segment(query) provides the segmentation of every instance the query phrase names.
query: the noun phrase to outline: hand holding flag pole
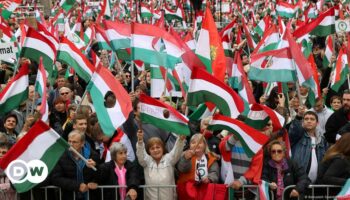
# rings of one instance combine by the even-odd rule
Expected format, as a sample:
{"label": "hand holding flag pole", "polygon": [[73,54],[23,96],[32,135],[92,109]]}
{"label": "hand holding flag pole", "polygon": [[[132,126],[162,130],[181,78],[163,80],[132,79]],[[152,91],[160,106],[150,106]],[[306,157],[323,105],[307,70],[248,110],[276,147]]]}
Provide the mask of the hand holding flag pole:
{"label": "hand holding flag pole", "polygon": [[[76,150],[72,147],[71,147],[68,149],[74,153],[87,164],[91,164],[91,163],[92,162],[88,160],[84,157]],[[97,171],[97,169],[93,166],[91,165],[90,168],[91,168],[95,171]]]}

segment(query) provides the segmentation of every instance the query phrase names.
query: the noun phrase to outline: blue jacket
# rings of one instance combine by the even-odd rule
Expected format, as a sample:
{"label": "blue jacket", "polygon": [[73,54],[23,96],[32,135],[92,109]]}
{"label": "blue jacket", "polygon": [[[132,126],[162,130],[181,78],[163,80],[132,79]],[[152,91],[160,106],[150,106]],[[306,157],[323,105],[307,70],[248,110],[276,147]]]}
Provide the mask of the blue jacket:
{"label": "blue jacket", "polygon": [[[294,119],[291,123],[290,127],[289,128],[289,136],[292,152],[292,159],[300,165],[303,166],[304,170],[308,173],[308,167],[310,164],[312,148],[311,143],[311,138],[304,128],[302,127],[301,120]],[[324,137],[320,132],[316,132],[316,154],[318,163],[320,163],[322,160],[325,153],[328,148],[328,145]]]}

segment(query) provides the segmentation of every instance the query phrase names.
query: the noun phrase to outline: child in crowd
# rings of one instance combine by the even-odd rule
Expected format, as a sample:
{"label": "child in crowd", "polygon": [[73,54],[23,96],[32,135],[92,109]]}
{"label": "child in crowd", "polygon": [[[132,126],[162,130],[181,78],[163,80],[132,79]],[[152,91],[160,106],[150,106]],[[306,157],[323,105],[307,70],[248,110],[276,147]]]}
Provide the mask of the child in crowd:
{"label": "child in crowd", "polygon": [[[147,143],[146,148],[143,139],[143,133],[140,129],[137,134],[138,140],[136,148],[137,150],[137,155],[139,163],[144,169],[144,173],[146,185],[156,185],[160,186],[175,185],[174,168],[175,165],[178,161],[183,151],[184,145],[185,136],[180,136],[178,137],[174,147],[169,153],[165,153],[165,147],[164,143],[160,138],[154,137],[150,138]],[[169,188],[159,188],[154,187],[145,189],[145,200],[153,200],[162,199],[173,200],[177,199],[176,189],[171,187]]]}

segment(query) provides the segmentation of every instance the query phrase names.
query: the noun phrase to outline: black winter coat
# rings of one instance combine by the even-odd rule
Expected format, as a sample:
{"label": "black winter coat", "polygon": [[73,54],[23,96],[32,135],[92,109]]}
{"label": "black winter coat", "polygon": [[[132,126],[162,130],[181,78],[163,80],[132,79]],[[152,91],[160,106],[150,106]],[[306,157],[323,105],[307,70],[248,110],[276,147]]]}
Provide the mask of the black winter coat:
{"label": "black winter coat", "polygon": [[[285,188],[290,185],[296,185],[295,189],[302,195],[306,190],[311,181],[310,180],[305,172],[303,167],[298,165],[297,163],[289,159],[287,159],[287,163],[288,167],[285,171],[283,171],[284,176],[283,177],[284,186]],[[268,161],[266,161],[263,166],[262,179],[270,183],[274,181],[277,185],[277,169],[271,166]]]}
{"label": "black winter coat", "polygon": [[321,184],[326,184],[344,186],[348,178],[350,178],[350,160],[344,156],[338,155],[324,162],[320,162],[318,172],[317,182]]}
{"label": "black winter coat", "polygon": [[347,124],[348,121],[347,116],[347,112],[346,114],[343,108],[340,109],[332,114],[327,121],[325,127],[326,131],[324,135],[328,143],[334,144],[336,140],[335,139],[338,132],[343,126]]}
{"label": "black winter coat", "polygon": [[[62,199],[68,200],[73,199],[73,192],[74,190],[77,199],[83,199],[83,195],[79,191],[80,184],[83,182],[77,182],[77,168],[76,164],[73,159],[69,154],[68,149],[62,156],[56,165],[52,173],[52,184],[61,188],[62,192]],[[89,168],[85,165],[83,172],[84,183],[87,184],[91,182],[97,183],[98,177],[98,172],[93,170],[94,169]],[[90,190],[90,199],[98,199],[99,195],[97,194],[97,190]],[[97,163],[99,159],[98,155],[92,150],[89,157]]]}
{"label": "black winter coat", "polygon": [[[141,196],[138,191],[138,186],[139,188],[141,178],[140,177],[140,173],[138,172],[142,171],[142,170],[139,165],[135,162],[131,162],[127,160],[124,166],[126,170],[126,182],[127,188],[126,193],[131,189],[135,189],[138,193],[139,198]],[[104,163],[99,166],[99,182],[98,180],[99,185],[119,185],[118,182],[118,177],[115,172],[115,167],[116,167],[115,163],[112,159],[110,162]],[[115,189],[103,189],[104,199],[115,199],[116,195],[115,193]],[[120,199],[120,197],[118,193],[118,199]],[[119,192],[119,188],[117,191]]]}

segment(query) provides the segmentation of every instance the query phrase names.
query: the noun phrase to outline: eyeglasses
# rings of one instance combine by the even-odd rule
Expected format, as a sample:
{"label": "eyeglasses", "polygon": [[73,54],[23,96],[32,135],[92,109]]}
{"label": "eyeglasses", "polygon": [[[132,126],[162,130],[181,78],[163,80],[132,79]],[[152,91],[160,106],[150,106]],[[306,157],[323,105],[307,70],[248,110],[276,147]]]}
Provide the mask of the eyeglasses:
{"label": "eyeglasses", "polygon": [[279,149],[277,150],[271,150],[271,154],[282,154],[283,152],[283,150]]}
{"label": "eyeglasses", "polygon": [[68,95],[69,93],[70,92],[66,92],[62,93],[59,94],[63,95]]}
{"label": "eyeglasses", "polygon": [[130,77],[130,75],[125,75],[125,77]]}

